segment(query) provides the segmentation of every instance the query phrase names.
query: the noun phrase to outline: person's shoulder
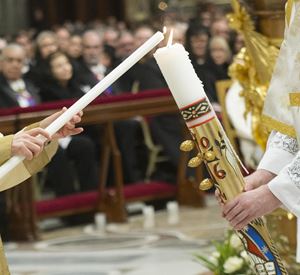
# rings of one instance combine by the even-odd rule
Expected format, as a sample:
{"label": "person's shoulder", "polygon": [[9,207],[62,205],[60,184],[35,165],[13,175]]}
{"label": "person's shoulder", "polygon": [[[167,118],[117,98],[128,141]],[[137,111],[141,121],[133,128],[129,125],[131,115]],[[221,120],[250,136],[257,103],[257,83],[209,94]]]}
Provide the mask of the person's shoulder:
{"label": "person's shoulder", "polygon": [[1,85],[6,84],[7,84],[7,81],[3,74],[0,72],[0,84],[3,84]]}
{"label": "person's shoulder", "polygon": [[90,71],[89,70],[89,69],[85,62],[84,61],[82,57],[78,57],[80,58],[73,59],[75,58],[71,59],[71,63],[73,67],[74,70],[78,72]]}

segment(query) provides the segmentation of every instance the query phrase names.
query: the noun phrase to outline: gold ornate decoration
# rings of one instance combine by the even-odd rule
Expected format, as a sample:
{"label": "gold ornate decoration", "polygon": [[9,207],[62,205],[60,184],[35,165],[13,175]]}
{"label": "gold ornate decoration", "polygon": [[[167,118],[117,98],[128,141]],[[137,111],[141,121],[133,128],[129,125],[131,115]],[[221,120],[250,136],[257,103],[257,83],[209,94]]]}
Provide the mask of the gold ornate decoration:
{"label": "gold ornate decoration", "polygon": [[[260,131],[266,132],[266,128],[271,129],[275,129],[290,136],[296,137],[294,128],[262,113],[264,103],[271,76],[271,71],[275,65],[274,61],[280,50],[273,46],[273,41],[261,35],[257,36],[253,29],[246,27],[247,20],[251,20],[249,15],[245,15],[246,11],[240,7],[238,1],[232,1],[234,8],[234,14],[230,15],[232,26],[244,35],[246,43],[246,47],[237,55],[230,69],[231,76],[239,81],[243,88],[241,95],[245,98],[246,106],[246,112],[251,112],[252,116],[252,127],[253,135],[258,144],[265,145],[266,134],[261,135]],[[299,266],[296,262],[295,258],[296,242],[296,219],[293,214],[283,210],[279,210],[265,217],[272,237],[275,242],[280,253],[282,255],[290,274],[299,274]],[[292,7],[295,0],[288,0],[286,8],[286,23],[289,24],[291,16]],[[290,96],[290,104],[296,106],[300,106],[300,96],[296,92]],[[266,47],[264,51],[260,51],[259,48],[256,49],[249,45],[249,38]],[[262,78],[259,77],[259,71],[264,68],[268,73]],[[242,20],[243,24],[236,24],[238,20]],[[254,35],[252,39],[249,35]],[[264,62],[269,59],[267,63]],[[265,60],[263,63],[261,60]]]}
{"label": "gold ornate decoration", "polygon": [[211,112],[211,110],[210,106],[206,100],[206,99],[203,98],[197,102],[183,110],[181,110],[181,113],[183,117],[186,121],[194,120],[194,119],[202,117]]}
{"label": "gold ornate decoration", "polygon": [[216,157],[214,153],[210,151],[209,151],[205,153],[204,156],[205,160],[209,162],[214,160]]}
{"label": "gold ornate decoration", "polygon": [[[212,111],[206,116],[202,116],[200,120],[197,114],[194,119],[185,118],[186,122],[191,122],[188,126],[196,147],[198,150],[198,156],[189,161],[190,166],[198,165],[203,161],[209,170],[212,180],[206,179],[200,183],[199,188],[202,190],[209,190],[213,185],[219,190],[221,198],[223,202],[230,201],[244,190],[244,180],[235,154],[221,125]],[[257,274],[271,274],[286,275],[288,274],[283,264],[271,239],[263,219],[259,218],[253,221],[242,230],[237,232],[250,256],[254,263]],[[191,104],[185,108],[181,108],[182,115],[185,111],[195,104]]]}
{"label": "gold ornate decoration", "polygon": [[203,161],[203,160],[200,155],[197,155],[197,156],[193,158],[188,162],[188,166],[192,168],[195,168],[199,166]]}
{"label": "gold ornate decoration", "polygon": [[280,132],[290,136],[296,138],[296,133],[294,128],[288,125],[276,120],[269,116],[265,115],[263,115],[262,118],[262,123],[265,125],[269,125],[269,127],[267,128],[274,129],[275,129]]}
{"label": "gold ornate decoration", "polygon": [[253,22],[250,17],[245,8],[241,6],[238,0],[232,0],[232,5],[234,13],[228,15],[229,22],[232,28],[243,34],[245,41],[245,47],[238,53],[229,69],[229,73],[232,78],[238,80],[243,89],[241,96],[245,98],[246,111],[245,114],[251,113],[252,121],[252,131],[255,141],[263,148],[265,148],[268,136],[268,132],[262,121],[262,111],[268,87],[279,51],[277,47],[273,45],[269,39],[261,34],[255,31]]}
{"label": "gold ornate decoration", "polygon": [[300,92],[293,92],[295,93],[290,93],[289,95],[290,101],[290,105],[293,106],[300,106]]}
{"label": "gold ornate decoration", "polygon": [[287,2],[286,13],[286,18],[288,25],[290,22],[291,16],[293,4],[293,1],[289,1]]}
{"label": "gold ornate decoration", "polygon": [[193,150],[195,146],[193,141],[191,140],[187,140],[183,142],[182,142],[180,146],[180,150],[186,152],[192,151]]}
{"label": "gold ornate decoration", "polygon": [[206,191],[212,188],[214,185],[211,179],[204,179],[199,185],[199,189],[203,191]]}

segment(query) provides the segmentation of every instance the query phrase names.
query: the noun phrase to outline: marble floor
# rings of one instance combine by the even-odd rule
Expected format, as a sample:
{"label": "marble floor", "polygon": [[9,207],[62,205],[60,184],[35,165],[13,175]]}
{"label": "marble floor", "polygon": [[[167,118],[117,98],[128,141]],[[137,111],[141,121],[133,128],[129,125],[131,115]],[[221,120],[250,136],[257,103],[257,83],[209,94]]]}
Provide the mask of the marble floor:
{"label": "marble floor", "polygon": [[41,234],[41,241],[34,243],[6,243],[5,248],[12,275],[114,275],[151,275],[155,274],[168,275],[199,275],[208,271],[195,260],[194,253],[206,254],[211,250],[211,240],[222,239],[228,224],[221,218],[219,210],[213,197],[208,196],[206,208],[199,208],[179,207],[179,222],[175,225],[168,224],[168,215],[166,210],[155,211],[155,227],[148,229],[143,228],[143,215],[133,215],[126,224],[108,224],[104,232],[95,229],[93,223],[84,226],[70,227],[49,231]]}

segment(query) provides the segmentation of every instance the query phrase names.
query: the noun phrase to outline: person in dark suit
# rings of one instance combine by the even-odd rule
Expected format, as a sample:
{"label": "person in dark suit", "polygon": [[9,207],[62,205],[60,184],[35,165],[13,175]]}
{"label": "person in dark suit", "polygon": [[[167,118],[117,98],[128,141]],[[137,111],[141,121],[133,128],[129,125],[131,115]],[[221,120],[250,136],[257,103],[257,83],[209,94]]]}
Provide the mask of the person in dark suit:
{"label": "person in dark suit", "polygon": [[[95,85],[104,78],[108,71],[108,68],[101,63],[101,54],[104,49],[100,35],[95,30],[87,30],[82,37],[82,44],[83,48],[82,52],[82,56],[75,65],[75,69],[74,72],[78,80],[80,89],[85,92],[87,92]],[[141,178],[139,171],[136,170],[137,162],[136,157],[134,153],[135,149],[135,138],[139,128],[138,122],[131,120],[117,121],[114,124],[118,145],[122,155],[124,181],[127,183],[139,181]],[[102,95],[110,95],[114,94],[110,86]],[[128,142],[128,140],[134,141],[132,142]]]}
{"label": "person in dark suit", "polygon": [[87,92],[95,85],[101,80],[103,79],[108,69],[100,62],[101,58],[101,54],[103,49],[102,40],[100,36],[96,31],[92,30],[88,30],[83,34],[82,39],[82,56],[75,63],[74,70],[75,68],[75,73],[78,77],[78,81],[82,90]]}
{"label": "person in dark suit", "polygon": [[[175,182],[175,177],[180,155],[178,148],[180,144],[182,136],[182,123],[180,115],[165,114],[150,118],[149,125],[151,130],[151,134],[155,140],[155,142],[162,145],[165,155],[167,155],[169,159],[168,164],[158,167],[154,177],[158,179],[165,180],[172,182]],[[121,78],[117,82],[115,86],[118,90],[117,93],[127,92],[129,91],[134,92],[167,88],[167,84],[164,79],[162,74],[153,56],[153,52],[150,52],[136,64]],[[134,48],[136,49],[139,47],[154,34],[154,30],[150,26],[144,25],[137,28],[134,32]]]}
{"label": "person in dark suit", "polygon": [[[95,152],[92,141],[84,136],[80,135],[75,137],[69,138],[68,144],[65,142],[60,142],[61,145],[58,149],[57,153],[48,167],[47,177],[46,181],[53,189],[57,196],[73,193],[76,191],[74,184],[76,172],[80,183],[80,191],[86,191],[97,187],[97,172],[95,158]],[[1,65],[2,71],[0,77],[0,107],[4,108],[15,107],[25,107],[37,105],[40,101],[40,93],[38,88],[34,84],[27,80],[22,76],[22,69],[25,58],[25,53],[23,48],[16,44],[10,44],[3,49],[1,56]],[[75,174],[70,161],[73,161],[76,167]]]}
{"label": "person in dark suit", "polygon": [[[143,91],[147,90],[156,89],[167,88],[167,85],[157,64],[153,56],[153,51],[151,51],[130,69],[120,78],[116,82],[113,86],[113,92],[119,94],[125,92],[135,92],[136,90]],[[150,26],[144,25],[139,27],[135,30],[133,35],[134,41],[134,49],[137,49],[139,47],[154,34],[154,30]],[[121,57],[119,62],[122,61]]]}
{"label": "person in dark suit", "polygon": [[39,89],[29,80],[23,78],[22,73],[22,69],[25,56],[25,53],[22,47],[16,44],[10,44],[3,49],[1,56],[1,62],[0,85],[0,107],[3,108],[17,106],[24,107],[33,106],[39,102]]}

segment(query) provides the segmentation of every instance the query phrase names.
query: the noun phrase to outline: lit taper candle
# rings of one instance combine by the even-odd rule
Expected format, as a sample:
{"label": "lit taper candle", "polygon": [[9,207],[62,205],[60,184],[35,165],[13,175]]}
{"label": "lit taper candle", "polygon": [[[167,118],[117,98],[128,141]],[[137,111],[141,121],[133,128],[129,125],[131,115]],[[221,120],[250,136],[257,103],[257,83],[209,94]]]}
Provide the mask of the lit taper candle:
{"label": "lit taper candle", "polygon": [[[204,91],[202,83],[196,74],[186,51],[182,45],[168,43],[167,47],[161,48],[156,51],[154,56],[168,85],[193,138],[193,142],[189,141],[183,147],[187,152],[195,147],[199,150],[197,157],[193,158],[192,166],[198,166],[203,160],[206,165],[216,188],[220,191],[221,196],[224,202],[230,200],[243,191],[244,187],[244,180],[239,165],[239,160],[230,143]],[[254,264],[257,274],[269,274],[284,275],[288,274],[274,246],[267,229],[262,219],[258,218],[252,222],[245,228],[237,232]],[[202,184],[202,187],[211,187],[209,179]]]}

